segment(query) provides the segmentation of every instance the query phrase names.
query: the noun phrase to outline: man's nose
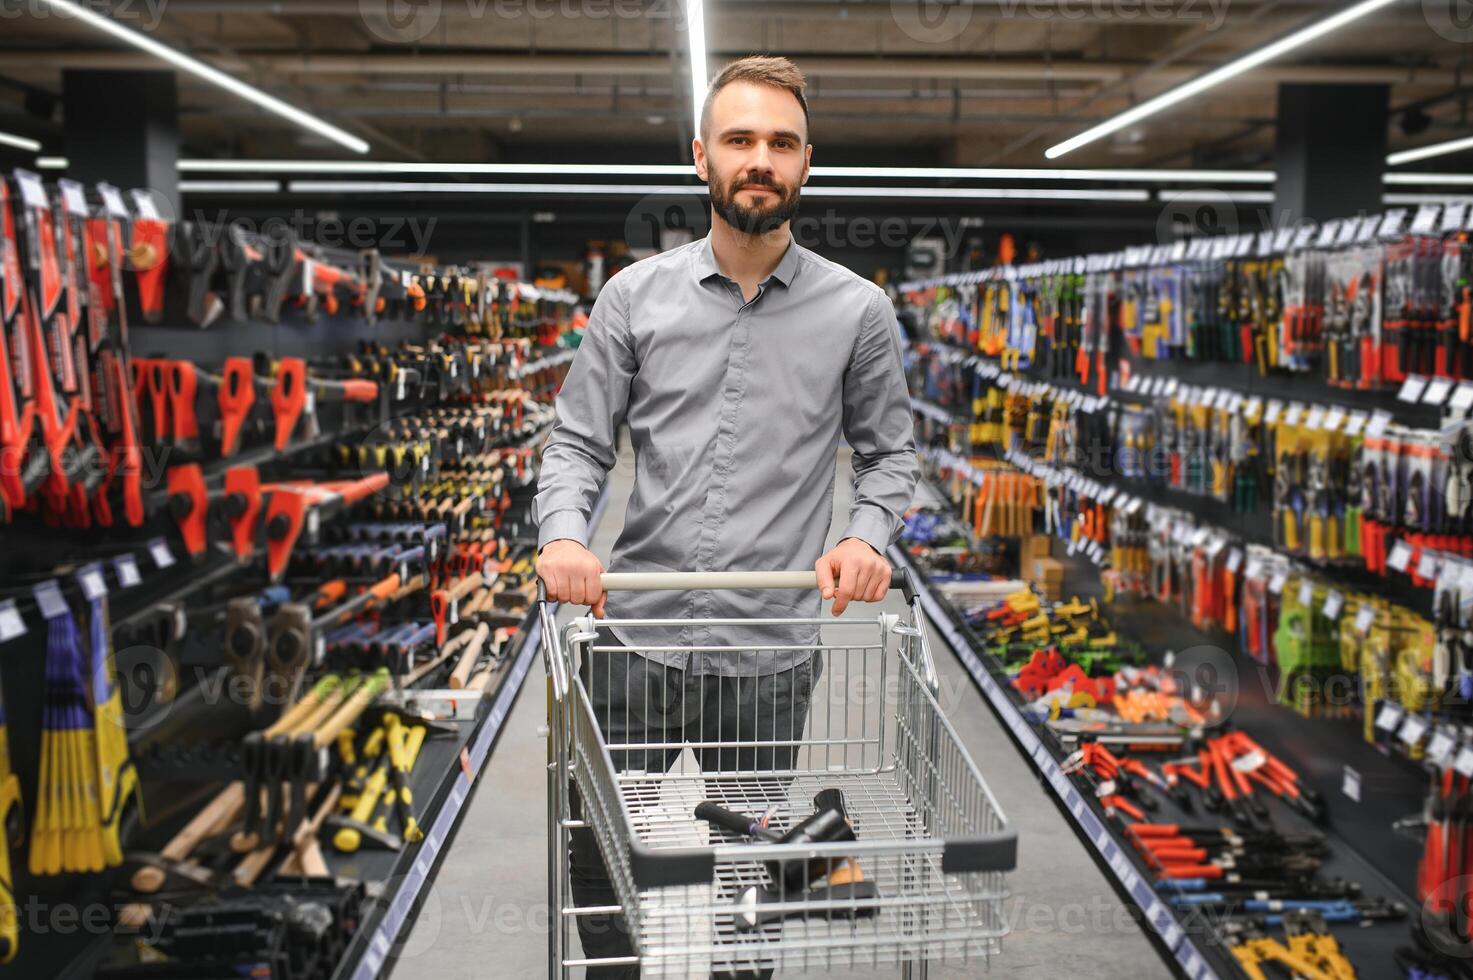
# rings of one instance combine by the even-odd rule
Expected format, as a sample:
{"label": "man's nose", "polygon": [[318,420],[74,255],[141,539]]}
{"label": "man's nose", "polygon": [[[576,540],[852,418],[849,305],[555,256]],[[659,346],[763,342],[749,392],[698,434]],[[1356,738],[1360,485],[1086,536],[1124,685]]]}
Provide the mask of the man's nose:
{"label": "man's nose", "polygon": [[749,161],[749,172],[766,175],[773,173],[772,159],[767,144],[763,141],[757,141]]}

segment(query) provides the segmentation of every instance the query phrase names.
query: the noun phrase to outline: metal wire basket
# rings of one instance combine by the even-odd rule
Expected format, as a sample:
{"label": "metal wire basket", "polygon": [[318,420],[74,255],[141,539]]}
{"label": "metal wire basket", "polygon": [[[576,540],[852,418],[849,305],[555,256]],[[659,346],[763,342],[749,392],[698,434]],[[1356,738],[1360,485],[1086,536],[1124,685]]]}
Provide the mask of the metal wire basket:
{"label": "metal wire basket", "polygon": [[[891,586],[905,591],[910,617],[882,614],[869,619],[574,620],[560,631],[546,602],[542,603],[542,634],[549,679],[549,893],[554,916],[549,969],[566,975],[573,967],[638,963],[644,975],[707,977],[713,972],[771,969],[832,969],[895,964],[908,976],[924,975],[928,960],[990,960],[1006,932],[1004,873],[1015,866],[1016,835],[936,701],[938,685],[921,611],[907,576],[897,571]],[[758,652],[809,663],[806,684],[773,696],[806,697],[806,708],[742,694],[744,680],[732,680],[693,706],[682,700],[678,717],[660,714],[666,693],[641,686],[644,703],[609,708],[607,697],[594,697],[602,680],[650,668],[616,658],[656,658],[674,652],[722,656]],[[569,903],[568,833],[584,825],[593,829],[635,948],[632,957],[598,959],[569,957],[569,924],[576,916],[616,910],[575,908]],[[693,622],[722,627],[824,627],[825,642],[795,647],[641,645],[630,640]],[[816,585],[813,572],[605,574],[605,589],[804,588]],[[583,821],[570,818],[569,780],[581,797]],[[600,639],[599,627],[617,627],[627,645]],[[719,712],[728,729],[710,724]]]}

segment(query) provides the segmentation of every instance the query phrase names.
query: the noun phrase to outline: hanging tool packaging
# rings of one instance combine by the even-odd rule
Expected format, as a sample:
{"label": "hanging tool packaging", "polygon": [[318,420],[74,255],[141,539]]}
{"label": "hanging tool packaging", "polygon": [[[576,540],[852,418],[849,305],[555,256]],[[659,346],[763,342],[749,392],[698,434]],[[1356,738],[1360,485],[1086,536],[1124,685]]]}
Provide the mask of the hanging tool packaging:
{"label": "hanging tool packaging", "polygon": [[79,952],[27,934],[19,909],[38,888],[77,887],[108,898],[120,942],[91,965],[103,977],[260,973],[293,980],[333,975],[364,924],[367,895],[391,901],[383,883],[421,844],[450,779],[463,778],[461,752],[518,652],[535,598],[534,529],[527,515],[537,476],[535,446],[552,421],[551,403],[569,363],[575,295],[459,269],[315,247],[285,231],[160,220],[146,196],[63,181],[53,187],[19,170],[0,180],[0,515],[11,541],[0,598],[0,641],[31,668],[7,670],[0,708],[0,961],[53,973]]}

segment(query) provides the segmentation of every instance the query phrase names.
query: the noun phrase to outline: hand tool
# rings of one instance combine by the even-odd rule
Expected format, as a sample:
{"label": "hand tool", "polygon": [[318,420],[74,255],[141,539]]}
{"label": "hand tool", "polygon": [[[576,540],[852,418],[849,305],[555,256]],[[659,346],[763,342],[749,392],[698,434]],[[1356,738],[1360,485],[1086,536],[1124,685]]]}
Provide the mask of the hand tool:
{"label": "hand tool", "polygon": [[[855,835],[842,804],[842,796],[821,793],[815,799],[815,812],[781,833],[769,828],[767,817],[755,818],[728,810],[710,801],[704,801],[695,808],[695,817],[727,831],[773,843],[798,845],[813,843],[855,840]],[[832,859],[814,858],[794,861],[770,860],[765,863],[771,880],[781,893],[805,891],[813,884],[837,870]]]}
{"label": "hand tool", "polygon": [[388,755],[384,754],[373,768],[372,772],[359,793],[352,809],[347,815],[333,815],[326,818],[324,826],[333,830],[333,846],[342,853],[353,853],[366,842],[385,850],[398,852],[401,848],[401,840],[385,830],[372,825],[369,821],[387,789],[391,762]]}
{"label": "hand tool", "polygon": [[19,943],[18,918],[15,900],[15,882],[11,862],[12,849],[19,847],[24,833],[24,820],[19,779],[11,767],[8,730],[3,690],[0,690],[0,963],[9,962],[17,954]]}
{"label": "hand tool", "polygon": [[[292,677],[312,663],[317,663],[325,652],[320,643],[326,630],[393,598],[402,587],[399,575],[394,573],[326,611],[322,611],[323,604],[334,600],[346,593],[346,583],[334,582],[304,602],[289,602],[281,605],[271,623],[271,638],[267,653],[269,665],[272,671],[286,677]],[[314,616],[314,605],[318,611]]]}
{"label": "hand tool", "polygon": [[[208,838],[222,833],[235,823],[245,807],[245,787],[241,781],[233,781],[211,799],[159,852],[159,856],[168,861],[185,862],[201,842]],[[160,866],[146,865],[136,870],[130,882],[135,892],[150,893],[158,891],[167,879],[167,874]]]}
{"label": "hand tool", "polygon": [[464,576],[448,587],[433,591],[430,598],[432,614],[437,628],[436,639],[437,643],[444,645],[447,627],[458,621],[460,614],[459,603],[481,587],[484,581],[482,574],[478,570]]}
{"label": "hand tool", "polygon": [[354,481],[343,481],[315,484],[302,482],[264,485],[261,490],[270,494],[265,519],[267,541],[268,571],[273,580],[279,580],[285,572],[293,548],[307,522],[309,535],[314,535],[318,524],[385,488],[388,484],[388,474],[379,473]]}
{"label": "hand tool", "polygon": [[376,381],[363,379],[329,380],[311,377],[305,359],[289,357],[280,360],[276,366],[275,382],[269,395],[275,418],[274,446],[279,452],[292,442],[300,420],[303,424],[300,440],[310,442],[320,435],[316,414],[317,404],[327,402],[341,402],[371,404],[378,400],[380,388]]}
{"label": "hand tool", "polygon": [[270,762],[268,750],[276,738],[304,726],[314,725],[333,711],[357,683],[353,678],[345,682],[334,674],[323,678],[275,722],[262,731],[248,734],[242,741],[242,762],[246,776],[244,782],[245,813],[241,832],[232,838],[231,848],[239,853],[254,850],[259,834],[262,796]]}
{"label": "hand tool", "polygon": [[[353,725],[363,713],[388,686],[390,677],[388,669],[381,669],[370,675],[366,675],[338,710],[324,721],[315,731],[301,732],[291,738],[287,774],[290,784],[290,800],[283,839],[292,840],[301,822],[306,816],[306,783],[328,778],[328,768],[325,749],[333,744],[342,730]],[[268,830],[275,826],[274,821],[267,820]],[[391,740],[389,746],[391,754],[395,748]]]}

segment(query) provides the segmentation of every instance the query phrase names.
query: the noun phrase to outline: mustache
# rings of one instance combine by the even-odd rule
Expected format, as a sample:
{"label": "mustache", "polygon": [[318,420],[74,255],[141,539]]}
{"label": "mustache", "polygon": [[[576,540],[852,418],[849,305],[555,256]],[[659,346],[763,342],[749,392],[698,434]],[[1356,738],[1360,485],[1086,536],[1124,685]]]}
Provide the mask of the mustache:
{"label": "mustache", "polygon": [[780,193],[785,192],[786,188],[768,175],[753,174],[744,178],[740,177],[733,180],[729,185],[730,192],[734,194],[741,188],[745,186],[760,186],[768,188]]}

